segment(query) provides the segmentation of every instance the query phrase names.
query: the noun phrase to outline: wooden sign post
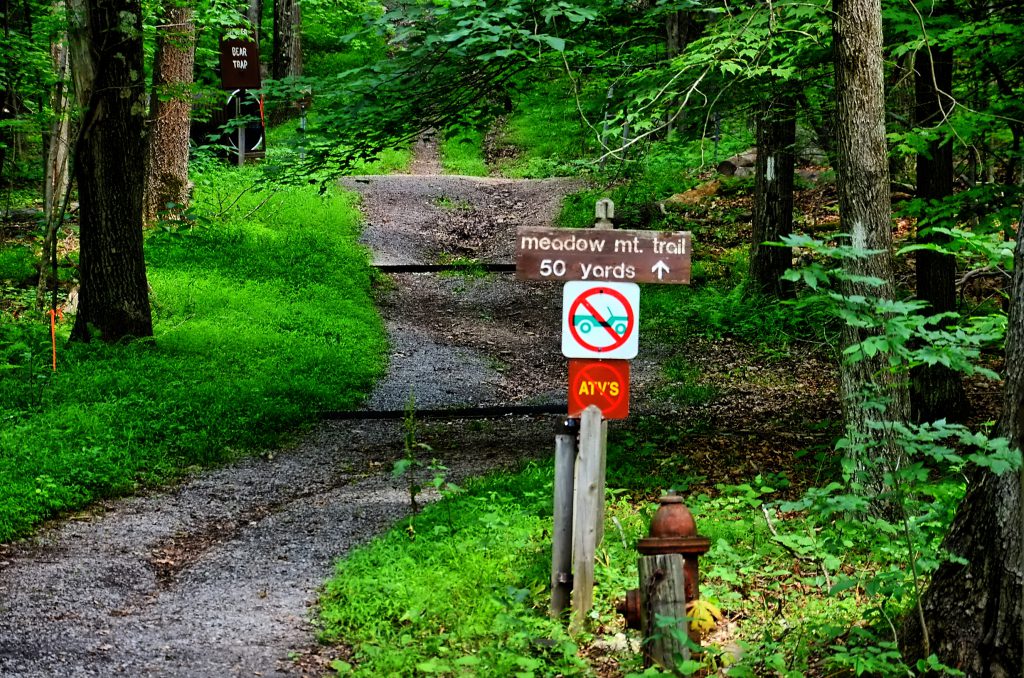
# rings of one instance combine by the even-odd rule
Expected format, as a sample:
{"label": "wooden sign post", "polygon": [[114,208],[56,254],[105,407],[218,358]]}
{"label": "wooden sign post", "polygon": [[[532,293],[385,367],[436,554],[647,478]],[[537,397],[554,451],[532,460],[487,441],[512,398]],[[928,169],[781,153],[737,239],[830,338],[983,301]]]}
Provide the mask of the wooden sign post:
{"label": "wooden sign post", "polygon": [[596,549],[603,536],[604,500],[606,456],[607,426],[598,407],[590,404],[584,411],[580,420],[580,437],[576,468],[573,550],[574,573],[573,577],[571,630],[577,631],[581,629],[593,605],[594,567]]}
{"label": "wooden sign post", "polygon": [[550,611],[553,617],[562,614],[571,601],[571,630],[581,630],[593,606],[595,555],[603,537],[607,438],[607,420],[628,416],[629,360],[637,355],[639,327],[639,282],[686,285],[690,277],[691,233],[613,229],[614,205],[608,198],[596,202],[594,228],[587,230],[556,228],[519,228],[516,238],[516,275],[521,279],[569,281],[563,291],[562,354],[575,361],[570,366],[569,417],[580,416],[578,448],[572,430],[564,425],[556,436],[554,519]]}

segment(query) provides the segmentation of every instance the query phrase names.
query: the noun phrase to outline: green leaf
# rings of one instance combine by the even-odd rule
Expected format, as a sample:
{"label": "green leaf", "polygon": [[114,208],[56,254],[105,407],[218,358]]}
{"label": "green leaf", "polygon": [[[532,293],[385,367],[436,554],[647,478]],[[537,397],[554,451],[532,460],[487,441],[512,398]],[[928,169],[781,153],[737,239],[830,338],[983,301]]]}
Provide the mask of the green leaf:
{"label": "green leaf", "polygon": [[564,39],[554,36],[543,34],[536,36],[538,39],[548,44],[553,49],[558,52],[565,52],[566,42]]}
{"label": "green leaf", "polygon": [[330,668],[340,675],[344,675],[352,672],[353,666],[347,662],[339,659],[335,659],[330,664]]}

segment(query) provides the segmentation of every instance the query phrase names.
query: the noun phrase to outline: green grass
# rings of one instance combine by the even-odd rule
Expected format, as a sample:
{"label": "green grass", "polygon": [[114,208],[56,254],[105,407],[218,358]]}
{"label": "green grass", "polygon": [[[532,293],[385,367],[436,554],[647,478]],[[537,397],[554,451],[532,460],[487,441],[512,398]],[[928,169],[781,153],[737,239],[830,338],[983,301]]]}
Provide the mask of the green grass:
{"label": "green grass", "polygon": [[[267,128],[267,143],[271,169],[278,171],[299,159],[299,155],[310,140],[303,138],[304,134],[300,129],[300,121],[297,117],[275,127]],[[374,159],[366,161],[358,161],[346,170],[346,175],[370,175],[399,173],[407,171],[413,157],[413,150],[408,146],[386,149],[378,153]],[[311,128],[318,122],[318,112],[313,109],[307,112],[307,126]]]}
{"label": "green grass", "polygon": [[488,176],[489,170],[483,152],[484,133],[479,130],[461,126],[457,126],[447,131],[442,138],[439,151],[444,172],[450,174],[468,176]]}
{"label": "green grass", "polygon": [[386,339],[371,299],[371,275],[365,251],[357,244],[358,218],[353,197],[336,191],[320,197],[314,189],[254,185],[260,170],[210,170],[197,179],[197,212],[219,218],[199,221],[194,230],[152,235],[146,242],[156,339],[126,345],[64,344],[70,325],[61,325],[56,374],[49,369],[50,347],[48,328],[40,324],[0,319],[0,375],[0,542],[22,535],[51,515],[80,508],[95,499],[130,492],[141,483],[159,482],[201,465],[216,464],[276,443],[302,425],[316,419],[318,410],[348,408],[359,402],[383,367]]}
{"label": "green grass", "polygon": [[32,279],[38,275],[38,262],[30,247],[18,245],[0,249],[0,281],[20,282]]}
{"label": "green grass", "polygon": [[515,157],[499,161],[498,167],[503,175],[513,178],[538,178],[571,175],[580,172],[579,160],[589,158],[595,149],[590,132],[581,121],[569,82],[559,76],[545,81],[543,75],[538,78],[518,100],[500,136],[499,143],[514,146],[519,150]]}
{"label": "green grass", "polygon": [[499,676],[524,675],[547,676],[580,674],[584,667],[561,623],[550,621],[541,607],[550,572],[549,547],[551,476],[547,469],[531,467],[518,474],[505,474],[471,483],[467,492],[426,508],[408,525],[399,526],[339,562],[334,577],[327,583],[321,603],[324,641],[345,643],[355,649],[354,674],[366,676],[425,674]]}

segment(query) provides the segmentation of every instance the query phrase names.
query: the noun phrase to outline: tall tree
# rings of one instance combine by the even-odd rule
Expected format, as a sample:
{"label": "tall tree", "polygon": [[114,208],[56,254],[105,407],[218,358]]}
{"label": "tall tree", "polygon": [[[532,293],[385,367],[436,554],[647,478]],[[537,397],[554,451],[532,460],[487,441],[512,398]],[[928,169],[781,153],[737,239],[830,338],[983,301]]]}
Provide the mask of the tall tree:
{"label": "tall tree", "polygon": [[274,0],[274,24],[272,70],[272,78],[279,80],[292,76],[302,76],[301,23],[301,8],[298,0]]}
{"label": "tall tree", "polygon": [[175,205],[171,210],[172,217],[188,204],[190,197],[188,173],[190,118],[192,96],[189,87],[193,81],[193,72],[195,48],[195,33],[192,8],[177,0],[169,0],[164,12],[164,22],[158,29],[156,56],[153,69],[153,85],[148,148],[146,158],[146,178],[144,212],[144,222],[151,225],[168,205]]}
{"label": "tall tree", "polygon": [[792,265],[792,250],[785,247],[766,245],[765,242],[776,242],[791,233],[793,206],[796,128],[795,101],[789,93],[781,93],[764,100],[758,115],[756,133],[758,153],[756,163],[755,188],[750,267],[751,283],[764,293],[780,297],[788,296],[792,289],[782,280],[782,276]]}
{"label": "tall tree", "polygon": [[[1024,674],[1024,511],[1021,506],[1024,471],[999,475],[980,469],[975,471],[945,542],[945,548],[960,558],[943,563],[935,573],[922,601],[923,615],[927,622],[927,633],[923,633],[915,618],[908,620],[908,643],[920,656],[935,652],[941,660],[975,678],[1015,678]],[[1006,379],[1002,413],[997,428],[997,434],[1006,437],[1013,448],[1024,448],[1024,228],[1018,228],[1015,252],[1010,311],[1006,342]]]}
{"label": "tall tree", "polygon": [[[953,54],[951,49],[943,49],[929,45],[918,52],[915,62],[915,124],[921,128],[931,128],[932,136],[925,150],[918,155],[916,172],[917,196],[927,203],[935,202],[952,195],[954,166],[952,140],[944,139],[939,129],[953,110]],[[967,406],[960,374],[941,364],[917,366],[912,372],[911,393],[915,418],[920,421],[961,420]],[[956,261],[953,255],[922,249],[917,253],[916,268],[917,297],[929,304],[929,312],[935,314],[956,311]],[[939,221],[926,219],[918,235],[919,242],[941,244],[949,239],[929,229],[943,224]]]}
{"label": "tall tree", "polygon": [[[833,30],[836,94],[836,165],[841,228],[850,235],[852,247],[868,254],[847,260],[843,266],[849,277],[842,290],[848,300],[862,296],[894,299],[894,279],[891,255],[892,232],[885,121],[882,48],[882,21],[880,0],[833,0]],[[887,440],[876,441],[880,434],[876,421],[906,421],[909,416],[907,388],[888,368],[885,355],[878,353],[855,361],[845,360],[840,368],[840,386],[844,403],[844,415],[849,428],[859,442],[880,442],[881,458],[893,460],[898,454],[896,446]],[[844,348],[859,344],[867,338],[865,331],[848,323],[843,328],[842,343]],[[887,401],[886,411],[880,415],[876,409],[866,406],[866,400],[879,398]],[[880,469],[876,469],[869,481],[872,486],[880,484]],[[882,283],[876,286],[860,282],[867,276]]]}
{"label": "tall tree", "polygon": [[142,211],[145,146],[145,94],[141,0],[72,0],[69,4],[69,33],[76,97],[82,110],[81,127],[73,160],[80,201],[80,279],[79,306],[71,338],[86,341],[95,335],[105,341],[153,335],[143,248]]}
{"label": "tall tree", "polygon": [[264,4],[263,0],[248,0],[248,4],[245,11],[245,17],[249,24],[250,36],[253,41],[259,43],[262,28],[261,23],[263,14]]}
{"label": "tall tree", "polygon": [[[64,217],[64,211],[70,188],[70,161],[71,123],[69,95],[67,90],[69,63],[69,56],[66,35],[62,35],[50,46],[56,82],[50,95],[51,112],[53,117],[47,136],[45,134],[44,209],[46,229],[40,262],[36,301],[37,308],[43,310],[47,290],[56,289],[57,274],[56,267],[58,230]],[[51,305],[56,306],[56,294]],[[58,8],[63,11],[64,7],[62,2]]]}

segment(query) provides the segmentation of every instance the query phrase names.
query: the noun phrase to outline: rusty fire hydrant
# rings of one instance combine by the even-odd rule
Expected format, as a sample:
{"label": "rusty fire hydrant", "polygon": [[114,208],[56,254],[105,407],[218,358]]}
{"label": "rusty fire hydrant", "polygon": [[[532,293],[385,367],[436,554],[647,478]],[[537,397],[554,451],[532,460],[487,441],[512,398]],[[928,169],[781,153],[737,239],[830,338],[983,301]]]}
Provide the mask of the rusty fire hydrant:
{"label": "rusty fire hydrant", "polygon": [[[650,523],[649,536],[640,540],[636,548],[642,556],[652,556],[666,554],[681,554],[684,559],[684,587],[686,601],[696,600],[699,596],[699,576],[698,559],[710,549],[710,540],[697,534],[696,525],[691,512],[684,504],[681,497],[670,494],[659,499],[660,506]],[[628,628],[641,629],[641,596],[639,588],[627,592],[626,599],[618,604],[618,610],[626,619]],[[699,644],[699,635],[692,627],[687,631],[694,642]]]}

